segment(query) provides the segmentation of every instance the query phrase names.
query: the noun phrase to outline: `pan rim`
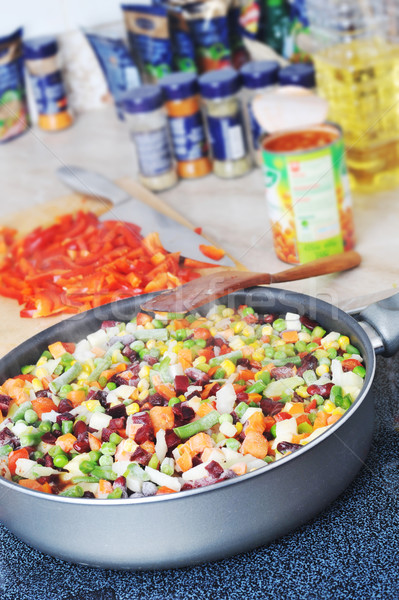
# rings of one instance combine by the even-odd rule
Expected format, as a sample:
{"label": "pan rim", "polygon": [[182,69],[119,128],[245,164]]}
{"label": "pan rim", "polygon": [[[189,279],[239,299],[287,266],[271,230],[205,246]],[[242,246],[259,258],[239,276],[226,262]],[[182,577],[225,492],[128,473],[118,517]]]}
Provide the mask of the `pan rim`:
{"label": "pan rim", "polygon": [[[370,363],[367,367],[366,379],[359,395],[349,409],[343,414],[341,418],[316,438],[297,451],[290,454],[275,462],[267,464],[250,472],[215,484],[169,494],[130,499],[107,499],[73,498],[45,493],[20,486],[0,475],[0,485],[20,492],[49,502],[72,503],[78,506],[84,506],[91,507],[96,506],[107,507],[141,505],[159,502],[171,502],[229,487],[239,482],[244,483],[249,480],[281,467],[311,451],[330,437],[350,419],[365,401],[374,380],[376,365],[375,353],[371,343],[365,331],[353,317],[336,306],[313,296],[270,286],[253,286],[233,293],[218,299],[215,303],[222,303],[227,298],[231,298],[244,293],[249,294],[259,292],[264,293],[270,291],[272,295],[294,296],[298,305],[300,300],[307,302],[311,300],[316,301],[318,306],[325,309],[332,308],[337,312],[337,316],[349,321],[349,326],[354,329],[370,354]],[[11,360],[12,356],[28,343],[31,343],[38,338],[47,337],[49,333],[63,327],[77,318],[96,317],[96,311],[100,312],[116,305],[123,308],[133,301],[139,302],[134,310],[137,311],[142,303],[158,294],[159,292],[120,300],[98,307],[102,310],[93,309],[74,315],[51,326],[24,341],[0,359],[0,366],[5,359]]]}

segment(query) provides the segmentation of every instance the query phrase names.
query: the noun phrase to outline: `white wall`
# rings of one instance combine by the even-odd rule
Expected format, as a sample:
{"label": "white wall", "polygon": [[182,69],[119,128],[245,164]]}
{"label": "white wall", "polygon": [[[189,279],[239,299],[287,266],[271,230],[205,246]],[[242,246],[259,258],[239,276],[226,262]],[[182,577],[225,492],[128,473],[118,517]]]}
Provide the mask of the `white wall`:
{"label": "white wall", "polygon": [[0,0],[1,17],[0,30],[2,34],[11,33],[16,27],[24,26],[24,38],[40,35],[59,34],[74,30],[82,26],[87,27],[99,25],[105,23],[121,20],[122,14],[119,0]]}

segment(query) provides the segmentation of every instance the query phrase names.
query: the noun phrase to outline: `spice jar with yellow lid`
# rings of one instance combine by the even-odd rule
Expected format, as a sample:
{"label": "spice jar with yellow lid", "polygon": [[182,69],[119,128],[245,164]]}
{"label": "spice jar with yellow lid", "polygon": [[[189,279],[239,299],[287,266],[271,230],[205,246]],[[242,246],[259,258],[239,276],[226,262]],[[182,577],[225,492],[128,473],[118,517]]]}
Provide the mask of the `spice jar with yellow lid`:
{"label": "spice jar with yellow lid", "polygon": [[38,125],[42,130],[53,131],[65,129],[74,122],[68,107],[68,101],[63,79],[58,49],[58,41],[52,37],[39,37],[24,41],[24,53],[25,63],[29,73],[38,110]]}

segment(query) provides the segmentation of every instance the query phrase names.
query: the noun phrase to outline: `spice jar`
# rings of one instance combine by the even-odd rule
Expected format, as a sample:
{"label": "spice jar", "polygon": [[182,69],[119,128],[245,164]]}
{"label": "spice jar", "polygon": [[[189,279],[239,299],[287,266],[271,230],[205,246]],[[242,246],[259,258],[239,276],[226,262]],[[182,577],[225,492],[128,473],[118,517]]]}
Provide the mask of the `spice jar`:
{"label": "spice jar", "polygon": [[42,37],[24,41],[24,49],[25,64],[28,70],[39,115],[38,120],[38,127],[48,131],[55,131],[64,129],[73,123],[73,119],[68,109],[68,103],[58,53],[58,44],[56,39],[51,37]]}
{"label": "spice jar", "polygon": [[240,71],[242,79],[245,96],[248,125],[248,131],[250,132],[249,139],[253,158],[258,166],[262,166],[262,156],[260,146],[260,137],[263,132],[258,122],[254,117],[251,104],[255,95],[273,90],[277,87],[278,80],[279,64],[277,61],[251,61],[243,66]]}
{"label": "spice jar", "polygon": [[183,178],[194,178],[203,176],[212,171],[212,164],[209,158],[205,131],[198,93],[198,82],[195,74],[182,72],[165,76],[160,82],[166,101],[165,107],[169,118],[169,123],[177,165],[178,175]]}
{"label": "spice jar", "polygon": [[310,89],[315,89],[315,70],[313,65],[309,63],[295,63],[287,66],[279,70],[278,78],[280,85],[292,85],[304,87]]}
{"label": "spice jar", "polygon": [[154,191],[166,190],[176,184],[177,176],[173,157],[173,153],[166,115],[163,106],[163,97],[161,88],[156,85],[144,85],[139,88],[128,91],[123,97],[122,103],[126,121],[129,127],[131,138],[136,148],[139,170],[139,179],[146,187]]}
{"label": "spice jar", "polygon": [[221,70],[208,72],[200,77],[199,81],[201,93],[206,107],[207,123],[211,146],[213,161],[213,170],[216,175],[223,178],[233,178],[246,174],[251,168],[251,159],[249,154],[245,131],[241,102],[238,96],[240,88],[240,80],[238,72],[231,68],[226,68]]}

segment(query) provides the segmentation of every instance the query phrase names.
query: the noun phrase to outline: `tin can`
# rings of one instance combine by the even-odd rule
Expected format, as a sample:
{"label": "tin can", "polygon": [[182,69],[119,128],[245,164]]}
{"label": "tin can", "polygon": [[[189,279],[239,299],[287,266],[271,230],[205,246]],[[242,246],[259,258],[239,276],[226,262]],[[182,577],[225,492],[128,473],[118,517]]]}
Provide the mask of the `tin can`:
{"label": "tin can", "polygon": [[264,136],[261,141],[263,167],[266,186],[266,196],[272,228],[275,251],[279,259],[289,263],[305,263],[317,258],[343,252],[354,248],[354,232],[352,206],[342,133],[341,129],[334,123],[326,123],[301,130],[287,131]]}

